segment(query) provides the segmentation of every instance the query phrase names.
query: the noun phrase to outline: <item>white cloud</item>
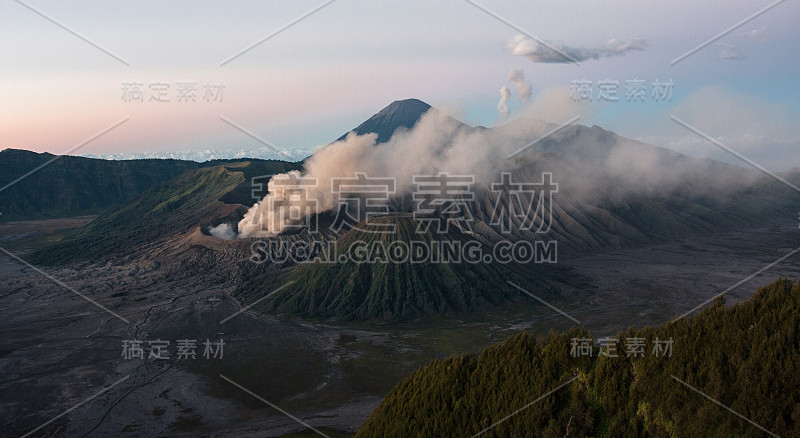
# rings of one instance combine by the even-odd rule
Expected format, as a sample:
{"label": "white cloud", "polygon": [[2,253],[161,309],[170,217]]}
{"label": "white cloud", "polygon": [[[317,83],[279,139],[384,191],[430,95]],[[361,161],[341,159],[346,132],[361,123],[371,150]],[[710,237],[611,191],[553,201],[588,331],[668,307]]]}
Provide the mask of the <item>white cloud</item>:
{"label": "white cloud", "polygon": [[598,47],[573,47],[565,45],[559,42],[543,44],[535,40],[522,35],[517,35],[507,42],[506,47],[511,53],[517,56],[522,56],[533,62],[540,63],[559,63],[582,62],[588,60],[623,55],[631,51],[640,51],[645,49],[646,45],[645,41],[641,39],[632,39],[625,41],[613,39]]}
{"label": "white cloud", "polygon": [[253,149],[203,149],[199,150],[185,149],[170,151],[120,152],[95,154],[82,154],[82,156],[89,158],[98,158],[110,160],[158,159],[175,159],[202,162],[217,159],[233,159],[244,158],[288,160],[287,156],[299,159],[306,157],[312,153],[312,149],[306,148],[284,148],[278,152],[271,148],[264,147]]}
{"label": "white cloud", "polygon": [[731,45],[723,43],[718,43],[717,45],[722,47],[722,50],[720,54],[720,59],[729,60],[741,60],[746,58],[745,54],[741,50]]}
{"label": "white cloud", "polygon": [[747,32],[740,34],[742,37],[753,40],[757,40],[764,39],[766,35],[766,33],[764,29],[754,29]]}

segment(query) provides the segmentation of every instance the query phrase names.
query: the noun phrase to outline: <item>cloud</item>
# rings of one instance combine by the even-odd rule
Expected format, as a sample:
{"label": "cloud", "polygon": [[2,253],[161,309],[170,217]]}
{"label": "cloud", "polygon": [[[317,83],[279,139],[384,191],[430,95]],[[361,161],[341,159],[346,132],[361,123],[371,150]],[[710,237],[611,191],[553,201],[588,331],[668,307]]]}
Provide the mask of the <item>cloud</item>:
{"label": "cloud", "polygon": [[518,98],[521,103],[525,104],[529,102],[532,95],[532,88],[530,84],[526,83],[523,70],[512,69],[508,76],[508,80],[512,82],[516,85]]}
{"label": "cloud", "polygon": [[113,160],[156,159],[170,159],[189,160],[199,162],[204,162],[216,159],[255,158],[264,159],[276,159],[285,160],[287,156],[294,157],[304,157],[309,155],[313,151],[308,148],[282,148],[280,154],[270,147],[260,147],[262,148],[244,149],[236,149],[232,148],[226,149],[184,149],[172,151],[117,152],[105,153],[88,153],[79,155],[86,157]]}
{"label": "cloud", "polygon": [[722,50],[720,54],[720,59],[727,60],[741,60],[746,58],[746,55],[742,51],[735,47],[731,45],[723,43],[717,43],[718,46],[722,47]]}
{"label": "cloud", "polygon": [[613,39],[598,47],[573,47],[564,45],[560,43],[550,43],[546,45],[523,35],[517,35],[507,42],[506,47],[513,55],[522,56],[533,62],[540,63],[560,63],[581,62],[589,60],[622,55],[634,50],[639,51],[644,50],[646,46],[645,41],[640,39],[632,39],[625,41]]}
{"label": "cloud", "polygon": [[763,29],[754,29],[752,30],[741,34],[739,35],[743,37],[752,40],[760,40],[765,38],[766,34],[765,30]]}
{"label": "cloud", "polygon": [[508,105],[508,101],[511,97],[511,93],[509,88],[506,86],[500,87],[500,100],[497,107],[500,117],[505,118],[509,117],[510,111]]}

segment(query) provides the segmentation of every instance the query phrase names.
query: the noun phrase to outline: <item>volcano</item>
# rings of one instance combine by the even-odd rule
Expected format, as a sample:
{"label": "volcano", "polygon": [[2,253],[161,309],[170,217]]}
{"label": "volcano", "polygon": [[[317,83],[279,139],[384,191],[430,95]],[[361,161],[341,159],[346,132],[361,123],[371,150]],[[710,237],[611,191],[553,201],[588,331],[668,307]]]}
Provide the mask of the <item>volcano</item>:
{"label": "volcano", "polygon": [[[440,111],[421,100],[415,99],[396,100],[352,130],[338,138],[337,141],[344,140],[350,132],[354,133],[358,135],[363,135],[372,133],[377,134],[377,138],[376,142],[379,144],[387,142],[398,129],[411,129],[419,120],[423,115],[429,111]],[[464,127],[469,126],[450,118],[450,121],[453,121]]]}
{"label": "volcano", "polygon": [[[525,284],[535,295],[552,296],[569,280],[566,270],[558,267],[489,261],[474,254],[487,255],[493,253],[490,246],[452,226],[445,233],[419,232],[416,221],[409,217],[396,215],[375,218],[343,234],[316,260],[299,264],[284,272],[268,272],[250,282],[239,291],[244,302],[253,302],[278,285],[292,283],[262,301],[256,308],[269,313],[286,313],[315,318],[332,318],[344,320],[364,320],[368,319],[403,320],[432,315],[447,315],[507,305],[528,299],[506,282]],[[414,256],[400,250],[393,256],[393,248],[427,249],[427,254]],[[393,232],[386,232],[387,224],[394,228]]]}

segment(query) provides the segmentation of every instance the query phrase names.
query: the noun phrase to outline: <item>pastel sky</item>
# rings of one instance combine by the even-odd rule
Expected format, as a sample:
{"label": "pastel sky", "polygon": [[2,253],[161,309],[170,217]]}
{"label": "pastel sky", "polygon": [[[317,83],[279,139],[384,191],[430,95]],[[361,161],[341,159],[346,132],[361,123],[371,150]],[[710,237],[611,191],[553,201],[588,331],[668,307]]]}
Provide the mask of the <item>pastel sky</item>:
{"label": "pastel sky", "polygon": [[[644,2],[640,1],[476,1],[479,5],[521,27],[522,33],[464,0],[418,1],[337,0],[222,66],[222,62],[324,3],[320,0],[279,1],[90,1],[0,0],[0,147],[62,153],[123,119],[127,121],[72,154],[133,156],[137,154],[186,152],[262,150],[265,146],[222,120],[221,116],[300,159],[316,146],[327,144],[394,100],[415,97],[442,108],[471,125],[495,126],[522,117],[537,117],[559,124],[578,114],[580,124],[601,126],[620,134],[689,154],[739,162],[736,158],[669,119],[673,115],[769,169],[783,170],[800,165],[800,26],[800,2],[784,1],[674,65],[670,62],[770,4],[773,0]],[[578,63],[545,62],[523,49],[537,46],[524,32],[567,52],[589,56]],[[625,101],[625,81],[646,80],[648,93],[644,102]],[[593,102],[572,102],[570,84],[580,80],[592,82]],[[619,81],[619,102],[598,101],[598,81]],[[533,91],[530,102],[524,103],[508,72],[520,70]],[[673,81],[672,100],[658,101],[650,95],[653,81]],[[184,81],[197,82],[196,102],[177,102],[177,86]],[[123,100],[125,82],[143,83],[144,102]],[[167,82],[169,102],[150,101],[150,83]],[[223,83],[222,102],[204,100],[204,83]],[[497,112],[502,86],[511,89],[507,118]],[[89,43],[63,29],[26,5],[85,37]],[[625,42],[638,47],[625,51]]]}

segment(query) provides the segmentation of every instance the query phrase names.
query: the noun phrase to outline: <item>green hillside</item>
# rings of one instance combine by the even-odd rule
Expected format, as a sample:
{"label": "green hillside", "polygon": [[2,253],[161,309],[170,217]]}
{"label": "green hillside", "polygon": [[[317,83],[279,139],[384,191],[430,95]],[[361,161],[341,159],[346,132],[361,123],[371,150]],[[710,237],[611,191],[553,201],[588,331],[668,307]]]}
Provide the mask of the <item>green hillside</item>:
{"label": "green hillside", "polygon": [[[557,284],[568,279],[564,269],[552,265],[526,266],[518,264],[449,262],[442,263],[418,262],[408,259],[387,262],[367,263],[350,257],[343,263],[338,260],[345,254],[359,255],[357,248],[368,248],[379,257],[378,251],[396,241],[408,243],[413,241],[444,248],[448,244],[479,244],[485,254],[492,250],[452,227],[447,234],[417,233],[415,221],[407,217],[384,217],[373,219],[373,225],[361,225],[362,230],[351,230],[336,240],[335,246],[329,247],[321,258],[335,263],[317,261],[304,263],[281,273],[268,273],[250,282],[241,289],[240,294],[244,302],[251,302],[269,293],[279,285],[294,281],[292,285],[276,293],[255,307],[271,313],[289,313],[307,317],[352,320],[379,319],[391,320],[410,319],[426,315],[441,315],[473,310],[486,304],[496,306],[522,300],[524,296],[505,282],[512,281],[524,284],[543,297],[557,293]],[[378,225],[392,222],[396,227],[395,233],[377,233]],[[434,250],[437,257],[441,252]]]}
{"label": "green hillside", "polygon": [[152,244],[159,239],[183,233],[199,225],[206,224],[222,214],[220,207],[250,199],[250,177],[278,173],[293,169],[297,165],[280,161],[243,161],[188,171],[179,177],[152,188],[121,208],[107,212],[89,224],[70,233],[60,242],[32,254],[29,259],[34,263],[49,264],[65,261],[89,260],[122,254],[137,249],[140,245]]}
{"label": "green hillside", "polygon": [[[4,190],[0,194],[0,221],[36,219],[98,214],[111,207],[123,205],[148,189],[178,176],[188,170],[203,167],[204,164],[188,161],[161,159],[114,161],[71,156],[62,156]],[[4,187],[19,178],[57,157],[51,154],[9,149],[0,151],[0,187]]]}
{"label": "green hillside", "polygon": [[[620,332],[618,339],[645,338],[647,347],[643,357],[626,357],[624,344],[618,344],[617,358],[598,357],[596,346],[593,358],[570,356],[571,338],[592,337],[584,329],[573,329],[567,334],[552,334],[544,340],[522,333],[487,349],[480,355],[462,355],[434,361],[397,385],[363,425],[356,437],[471,437],[525,406],[530,405],[481,435],[487,437],[702,437],[762,437],[768,434],[680,382],[685,382],[777,436],[800,436],[800,284],[783,278],[761,289],[747,302],[725,308],[721,299],[698,315],[670,324]],[[672,357],[655,357],[651,351],[655,339],[674,341]],[[545,397],[541,397],[574,377],[578,379]]]}

